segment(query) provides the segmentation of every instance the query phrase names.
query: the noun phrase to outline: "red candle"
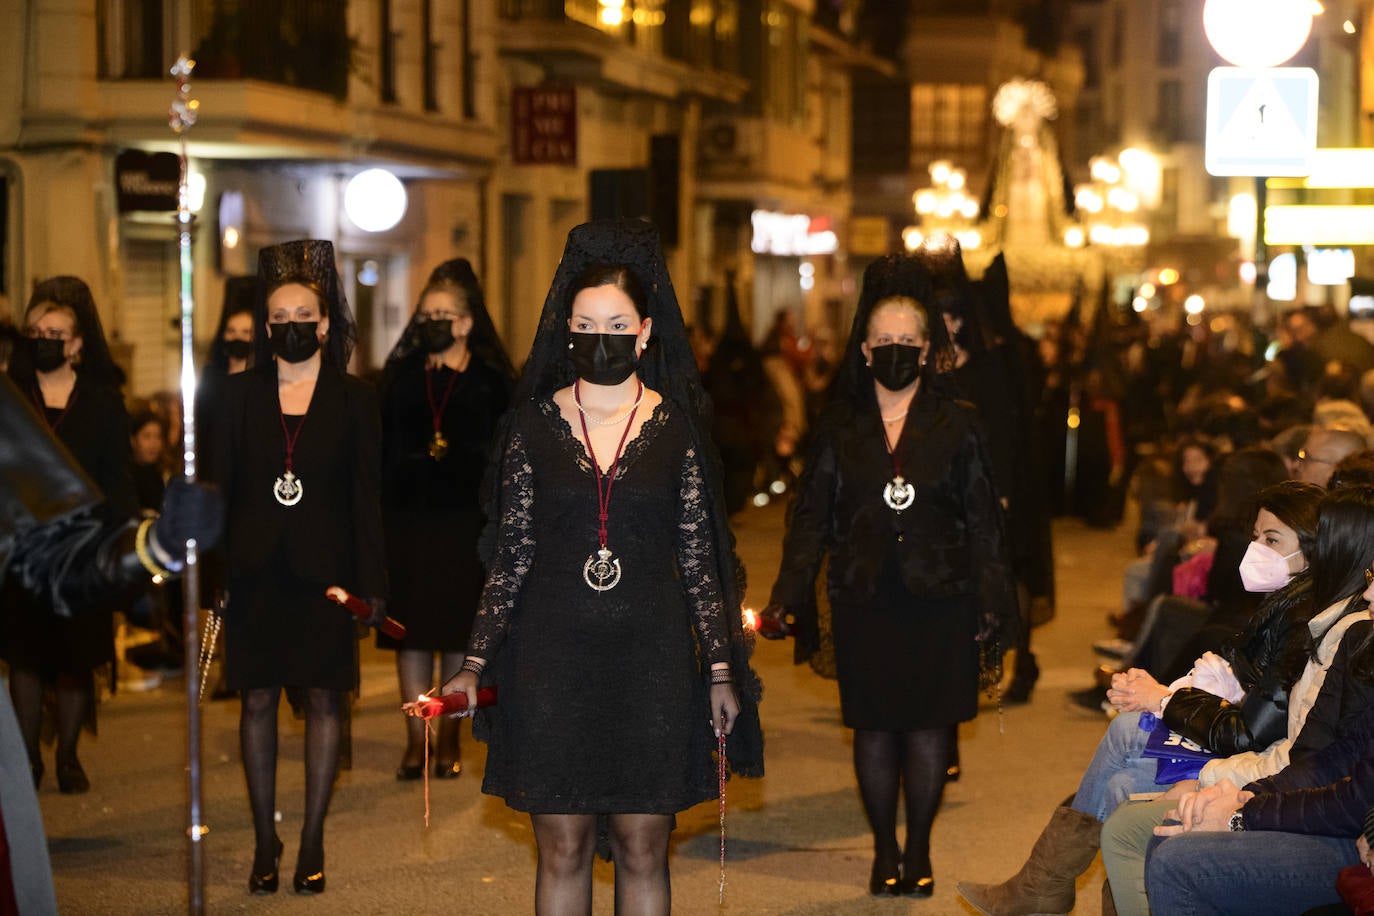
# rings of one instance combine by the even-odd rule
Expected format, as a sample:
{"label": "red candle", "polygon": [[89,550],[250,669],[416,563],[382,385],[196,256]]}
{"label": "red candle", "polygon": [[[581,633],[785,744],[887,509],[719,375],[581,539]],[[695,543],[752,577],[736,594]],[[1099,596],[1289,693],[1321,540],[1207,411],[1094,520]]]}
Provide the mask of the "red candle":
{"label": "red candle", "polygon": [[[415,702],[404,704],[402,708],[407,714],[425,719],[430,719],[440,716],[461,713],[468,709],[467,694],[460,692],[441,696],[421,696]],[[483,708],[496,704],[498,693],[496,685],[478,689],[477,695],[477,708]]]}
{"label": "red candle", "polygon": [[[333,586],[326,590],[326,596],[348,610],[361,620],[366,621],[372,616],[372,609],[367,603],[338,586]],[[406,629],[403,624],[387,616],[378,627],[383,633],[396,640],[403,640],[406,634]]]}
{"label": "red candle", "polygon": [[756,612],[751,609],[744,609],[743,614],[745,628],[753,630],[765,638],[776,639],[791,635],[791,627],[787,620]]}

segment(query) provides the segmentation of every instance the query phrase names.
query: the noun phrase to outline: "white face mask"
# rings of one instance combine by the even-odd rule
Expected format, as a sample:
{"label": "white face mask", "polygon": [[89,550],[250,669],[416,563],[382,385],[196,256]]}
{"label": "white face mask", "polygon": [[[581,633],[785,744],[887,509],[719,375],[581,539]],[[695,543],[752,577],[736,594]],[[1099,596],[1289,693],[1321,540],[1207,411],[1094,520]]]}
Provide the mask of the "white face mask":
{"label": "white face mask", "polygon": [[1284,587],[1292,579],[1287,560],[1299,555],[1302,551],[1298,550],[1286,556],[1278,554],[1277,551],[1257,541],[1252,541],[1249,545],[1244,557],[1239,565],[1239,572],[1244,588],[1250,593],[1269,593]]}

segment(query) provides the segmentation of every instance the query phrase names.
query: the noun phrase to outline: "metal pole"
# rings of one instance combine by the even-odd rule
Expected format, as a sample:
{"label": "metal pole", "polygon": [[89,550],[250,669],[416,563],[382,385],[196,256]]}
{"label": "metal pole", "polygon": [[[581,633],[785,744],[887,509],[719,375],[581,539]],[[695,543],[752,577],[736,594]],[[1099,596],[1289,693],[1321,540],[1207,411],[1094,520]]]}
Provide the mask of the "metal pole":
{"label": "metal pole", "polygon": [[[193,483],[197,476],[195,421],[195,400],[193,264],[191,247],[194,218],[189,205],[189,164],[186,133],[195,122],[198,104],[190,95],[190,78],[195,62],[182,55],[170,71],[178,84],[178,92],[170,111],[170,124],[180,143],[180,181],[178,206],[181,338],[181,387],[184,424],[184,476]],[[193,538],[185,544],[186,559],[182,582],[184,609],[184,645],[186,681],[188,824],[188,913],[198,916],[205,911],[203,838],[208,831],[202,820],[200,680],[196,675],[199,664],[199,613],[200,595],[197,545]]]}

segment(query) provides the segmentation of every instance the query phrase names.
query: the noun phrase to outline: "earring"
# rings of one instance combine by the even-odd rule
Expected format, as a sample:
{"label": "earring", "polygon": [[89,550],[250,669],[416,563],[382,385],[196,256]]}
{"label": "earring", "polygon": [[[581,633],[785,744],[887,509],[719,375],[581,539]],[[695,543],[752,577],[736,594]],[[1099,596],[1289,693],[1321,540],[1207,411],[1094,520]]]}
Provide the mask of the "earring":
{"label": "earring", "polygon": [[572,341],[570,340],[568,344],[568,349],[570,350],[574,349],[574,345]]}

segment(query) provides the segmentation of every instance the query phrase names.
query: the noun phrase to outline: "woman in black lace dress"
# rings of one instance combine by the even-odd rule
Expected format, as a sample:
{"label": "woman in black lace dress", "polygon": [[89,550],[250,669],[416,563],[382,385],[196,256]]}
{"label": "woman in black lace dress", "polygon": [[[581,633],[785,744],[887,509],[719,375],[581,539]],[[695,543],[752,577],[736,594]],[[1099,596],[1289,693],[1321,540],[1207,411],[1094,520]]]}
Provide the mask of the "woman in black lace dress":
{"label": "woman in black lace dress", "polygon": [[[875,853],[869,888],[874,895],[932,896],[934,887],[929,848],[930,829],[940,802],[956,724],[976,716],[980,669],[992,679],[1001,675],[998,647],[1011,644],[1018,610],[1004,543],[1002,514],[983,434],[972,405],[952,399],[946,391],[953,354],[945,323],[925,307],[933,298],[929,272],[916,258],[894,255],[873,263],[867,271],[843,366],[831,389],[789,517],[783,559],[767,613],[796,617],[799,663],[815,648],[814,584],[823,556],[829,555],[828,586],[843,722],[854,731],[854,762],[862,801],[874,835]],[[898,846],[896,831],[898,799],[906,795],[906,847]]]}
{"label": "woman in black lace dress", "polygon": [[716,796],[715,736],[726,733],[730,764],[746,775],[762,773],[761,739],[755,705],[759,693],[741,628],[737,566],[722,506],[718,460],[706,435],[709,413],[655,231],[644,221],[613,221],[581,225],[570,234],[509,419],[494,518],[498,537],[463,670],[445,689],[474,695],[480,675],[500,685],[500,704],[477,720],[490,745],[483,790],[530,814],[539,851],[536,912],[590,913],[592,864],[600,817],[604,817],[616,866],[617,911],[669,912],[668,843],[676,812]]}
{"label": "woman in black lace dress", "polygon": [[[440,658],[439,682],[458,671],[485,576],[476,548],[483,521],[479,493],[498,419],[507,410],[514,373],[484,304],[482,291],[469,261],[458,257],[435,267],[421,293],[414,317],[387,360],[382,387],[382,503],[390,583],[389,614],[406,625],[406,638],[398,641],[378,631],[377,646],[395,650],[402,702],[412,701],[435,686],[435,654]],[[435,778],[452,778],[460,774],[458,720],[440,719],[433,770]],[[399,780],[418,779],[423,773],[425,719],[406,717],[408,743],[396,775]]]}

